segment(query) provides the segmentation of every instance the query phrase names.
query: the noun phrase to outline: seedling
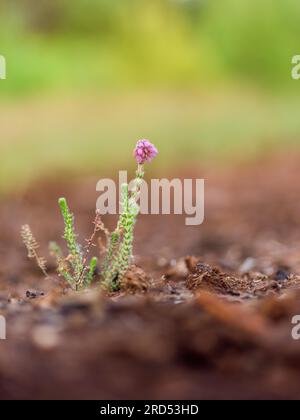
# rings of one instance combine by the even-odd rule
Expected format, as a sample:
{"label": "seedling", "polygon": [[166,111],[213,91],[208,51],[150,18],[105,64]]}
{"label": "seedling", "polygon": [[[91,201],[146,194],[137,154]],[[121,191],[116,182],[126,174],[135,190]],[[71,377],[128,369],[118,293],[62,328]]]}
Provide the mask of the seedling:
{"label": "seedling", "polygon": [[[112,233],[108,231],[101,220],[101,216],[97,210],[94,222],[94,229],[90,238],[86,240],[87,244],[83,247],[77,240],[74,223],[74,217],[70,210],[65,198],[60,198],[58,202],[65,226],[63,238],[66,242],[69,255],[64,256],[62,250],[56,242],[50,242],[50,252],[56,259],[58,275],[63,277],[73,289],[79,290],[90,285],[96,273],[98,260],[96,257],[89,258],[90,250],[94,245],[98,233],[104,233],[106,241],[105,247],[99,240],[100,248],[100,254],[105,254],[101,267],[98,280],[103,287],[110,291],[118,290],[122,280],[133,260],[133,250],[134,228],[140,209],[138,202],[141,187],[144,175],[144,162],[149,162],[156,156],[158,152],[154,145],[147,140],[139,140],[134,150],[134,156],[138,165],[132,190],[130,191],[127,183],[122,185],[122,210],[116,228]],[[32,234],[29,225],[24,225],[21,232],[23,240],[28,250],[28,256],[35,259],[38,265],[46,276],[46,261],[37,254],[38,245]]]}
{"label": "seedling", "polygon": [[29,225],[23,225],[21,228],[21,235],[23,242],[26,247],[28,254],[28,258],[33,259],[35,260],[38,266],[44,275],[47,277],[46,262],[46,261],[43,257],[39,256],[37,250],[39,246],[31,230]]}

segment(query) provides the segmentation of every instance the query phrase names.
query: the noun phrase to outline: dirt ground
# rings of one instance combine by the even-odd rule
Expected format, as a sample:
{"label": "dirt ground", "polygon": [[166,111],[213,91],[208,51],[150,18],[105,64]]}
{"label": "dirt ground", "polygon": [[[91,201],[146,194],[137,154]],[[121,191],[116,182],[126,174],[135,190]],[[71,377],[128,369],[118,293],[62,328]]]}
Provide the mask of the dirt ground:
{"label": "dirt ground", "polygon": [[[48,241],[61,238],[63,228],[57,205],[57,197],[66,196],[76,216],[76,224],[81,238],[89,237],[97,194],[95,190],[96,178],[87,177],[61,182],[39,182],[20,195],[7,197],[0,202],[0,314],[7,318],[7,340],[0,341],[0,399],[47,399],[243,399],[291,399],[300,397],[300,341],[291,339],[292,317],[300,312],[300,156],[294,155],[261,160],[253,164],[241,164],[232,169],[207,168],[192,175],[206,178],[206,222],[200,227],[186,227],[182,216],[141,216],[138,222],[135,246],[135,266],[127,275],[126,290],[107,297],[96,287],[89,291],[78,293],[65,290],[61,281],[56,277],[53,260],[48,260],[51,278],[45,279],[32,262],[28,261],[19,234],[21,224],[29,223],[41,245],[40,253],[46,256]],[[143,284],[146,288],[139,291],[138,284]],[[114,219],[107,223],[112,226]]]}

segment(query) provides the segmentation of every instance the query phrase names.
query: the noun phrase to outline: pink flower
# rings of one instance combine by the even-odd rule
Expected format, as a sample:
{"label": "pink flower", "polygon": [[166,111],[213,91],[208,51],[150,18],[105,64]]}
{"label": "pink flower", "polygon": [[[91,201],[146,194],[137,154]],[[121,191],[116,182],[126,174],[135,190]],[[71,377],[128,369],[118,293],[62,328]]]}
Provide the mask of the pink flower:
{"label": "pink flower", "polygon": [[154,145],[147,140],[143,139],[138,141],[136,146],[134,150],[134,156],[138,164],[144,164],[146,161],[149,162],[158,154],[158,151]]}

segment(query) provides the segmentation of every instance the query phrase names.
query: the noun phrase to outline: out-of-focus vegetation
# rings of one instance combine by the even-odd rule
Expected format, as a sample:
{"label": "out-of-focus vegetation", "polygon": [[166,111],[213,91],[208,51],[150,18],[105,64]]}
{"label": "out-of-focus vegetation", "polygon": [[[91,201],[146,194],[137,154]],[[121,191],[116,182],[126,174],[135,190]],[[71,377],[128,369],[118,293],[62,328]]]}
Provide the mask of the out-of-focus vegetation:
{"label": "out-of-focus vegetation", "polygon": [[1,88],[1,93],[39,92],[44,89],[78,89],[82,88],[99,89],[123,89],[127,87],[189,87],[213,85],[220,80],[245,80],[275,89],[285,89],[293,86],[290,77],[291,56],[299,52],[300,26],[300,3],[296,0],[275,1],[269,0],[151,0],[1,0],[0,28],[1,40],[1,53],[6,56],[9,64],[9,78]]}
{"label": "out-of-focus vegetation", "polygon": [[58,169],[75,171],[103,167],[113,167],[126,159],[134,141],[141,136],[150,137],[161,150],[160,164],[165,166],[179,160],[183,163],[206,158],[252,156],[281,144],[285,147],[299,142],[300,128],[298,113],[300,102],[300,82],[291,79],[291,56],[300,53],[300,4],[298,0],[273,1],[269,0],[11,0],[0,0],[0,53],[7,59],[7,79],[0,82],[1,155],[0,190],[14,187],[17,182],[27,182],[37,175],[56,173]]}

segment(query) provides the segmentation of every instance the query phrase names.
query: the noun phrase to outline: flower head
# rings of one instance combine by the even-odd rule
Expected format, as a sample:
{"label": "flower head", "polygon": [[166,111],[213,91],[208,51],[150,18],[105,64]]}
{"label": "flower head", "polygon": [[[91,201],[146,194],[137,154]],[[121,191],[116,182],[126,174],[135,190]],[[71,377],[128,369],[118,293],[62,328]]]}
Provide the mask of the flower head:
{"label": "flower head", "polygon": [[143,139],[138,141],[136,146],[134,150],[134,156],[138,164],[144,164],[146,161],[149,162],[158,154],[158,150],[156,148],[152,143],[145,139]]}

